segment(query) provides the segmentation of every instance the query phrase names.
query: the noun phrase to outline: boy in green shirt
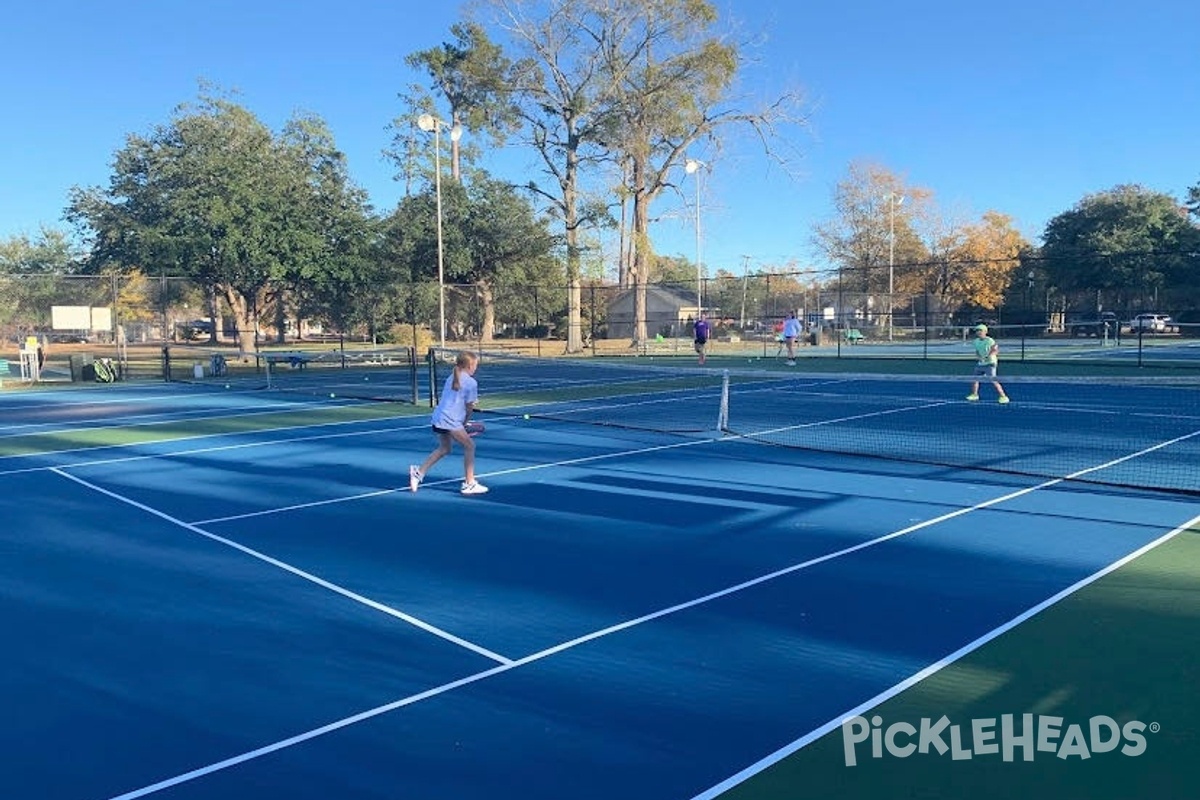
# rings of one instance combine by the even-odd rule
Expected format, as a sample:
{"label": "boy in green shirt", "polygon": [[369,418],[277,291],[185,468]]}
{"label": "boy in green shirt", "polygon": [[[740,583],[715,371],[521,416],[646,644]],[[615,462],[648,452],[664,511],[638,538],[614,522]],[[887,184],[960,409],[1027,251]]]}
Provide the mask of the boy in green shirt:
{"label": "boy in green shirt", "polygon": [[1009,399],[1000,383],[996,380],[998,359],[998,345],[995,340],[987,335],[988,329],[986,325],[980,324],[974,328],[976,338],[973,343],[977,358],[973,373],[977,379],[972,385],[971,393],[965,398],[969,401],[975,401],[979,399],[978,390],[980,377],[990,377],[999,395],[998,402],[1002,404],[1008,403]]}

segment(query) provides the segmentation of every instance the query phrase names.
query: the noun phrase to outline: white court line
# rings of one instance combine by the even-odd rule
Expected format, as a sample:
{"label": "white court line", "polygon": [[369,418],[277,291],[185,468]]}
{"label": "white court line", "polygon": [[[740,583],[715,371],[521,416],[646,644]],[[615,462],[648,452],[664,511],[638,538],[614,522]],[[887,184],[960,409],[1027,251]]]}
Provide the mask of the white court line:
{"label": "white court line", "polygon": [[229,547],[373,609],[394,617],[445,640],[504,665],[511,664],[512,660],[470,642],[396,609],[368,598],[282,561],[234,541],[209,532],[120,494],[109,490],[53,467],[52,472],[94,491],[131,506],[225,546]]}
{"label": "white court line", "polygon": [[861,551],[957,517],[1013,499],[1061,482],[1061,478],[1025,488],[906,527],[882,536],[789,566],[711,593],[635,618],[603,628],[513,661],[344,718],[273,743],[114,797],[109,800],[133,800],[270,754],[395,710],[546,658],[612,634],[702,605],[799,571]]}
{"label": "white court line", "polygon": [[763,771],[841,726],[846,719],[865,714],[883,703],[949,666],[1005,633],[1103,577],[1171,539],[1200,522],[1200,515],[1177,528],[1091,575],[1079,581],[988,632],[872,698],[830,720],[789,744],[716,785],[693,797],[692,800],[711,800]]}
{"label": "white court line", "polygon": [[[176,422],[192,423],[220,419],[236,419],[274,413],[292,409],[302,410],[308,407],[329,405],[321,400],[302,403],[275,403],[238,406],[223,409],[211,408],[166,411],[133,414],[113,420],[101,418],[90,420],[81,420],[73,423],[51,422],[26,423],[15,425],[0,426],[0,439],[70,434],[129,427],[142,428],[166,425]],[[245,409],[258,409],[245,413],[233,414],[227,413]]]}
{"label": "white court line", "polygon": [[[873,539],[789,566],[682,603],[603,628],[518,659],[335,721],[319,727],[114,797],[109,800],[135,800],[305,742],[352,725],[515,669],[615,633],[680,612],[814,566],[861,551],[972,512],[1004,503],[1096,469],[1099,469],[1159,448],[1155,446],[1119,459],[1066,476],[1021,489],[911,525]],[[1198,517],[1175,531],[1147,545],[1091,578],[1089,582],[1170,538],[1197,521]],[[1086,583],[1081,581],[1007,623],[1011,627],[1030,615],[1058,601]],[[711,442],[696,441],[676,444],[651,449],[664,449]],[[932,665],[908,680],[914,681],[940,666]],[[1000,634],[993,631],[976,641],[982,641]],[[740,437],[727,437],[719,441],[727,441]]]}
{"label": "white court line", "polygon": [[49,457],[61,454],[146,446],[164,445],[208,439],[250,436],[298,430],[356,425],[368,425],[382,422],[389,423],[399,419],[411,420],[416,423],[379,428],[363,431],[341,432],[207,447],[76,462],[66,464],[10,469],[0,469],[0,476],[52,470],[134,462],[151,459],[180,457],[201,453],[259,447],[268,447],[284,444],[332,438],[380,434],[417,428],[428,429],[428,421],[419,417],[398,417],[384,416],[378,418],[315,423],[240,431],[213,433],[110,445],[99,445],[61,450],[25,453],[12,456],[0,457],[0,461],[9,458]]}
{"label": "white court line", "polygon": [[[318,401],[313,403],[281,404],[242,414],[227,414],[221,413],[199,419],[182,415],[169,419],[152,422],[116,422],[110,424],[81,427],[67,427],[46,431],[33,431],[0,437],[5,438],[68,436],[74,434],[124,428],[150,429],[178,423],[195,423],[213,420],[233,420],[268,415],[277,415],[294,409],[299,413],[311,406],[346,408],[358,407],[358,403],[335,406]],[[98,444],[85,447],[1,456],[0,460],[25,458],[33,456],[132,446],[156,443],[152,441],[121,444]],[[345,422],[333,423],[322,423],[267,429],[262,430],[286,430],[294,428],[315,427],[324,424],[348,424]],[[202,436],[222,435],[227,436],[260,431],[241,431],[216,434],[203,434]],[[170,441],[185,440],[198,437],[179,437]]]}
{"label": "white court line", "polygon": [[[53,403],[41,402],[27,402],[31,396],[13,397],[13,403],[4,405],[6,410],[21,410],[34,409],[38,410],[80,407],[95,407],[145,402],[188,403],[193,400],[211,397],[213,394],[191,394],[185,395],[166,392],[161,394],[153,394],[135,395],[131,397],[107,396],[100,398],[64,400],[58,397]],[[105,395],[115,394],[123,391],[134,392],[144,391],[146,387],[127,384],[109,384],[104,391]]]}

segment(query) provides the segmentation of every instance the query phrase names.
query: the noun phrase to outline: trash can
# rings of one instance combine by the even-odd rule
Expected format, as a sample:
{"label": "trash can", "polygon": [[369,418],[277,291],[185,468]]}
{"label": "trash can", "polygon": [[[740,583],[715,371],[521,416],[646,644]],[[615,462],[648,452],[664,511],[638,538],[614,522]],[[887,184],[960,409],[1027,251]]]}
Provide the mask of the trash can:
{"label": "trash can", "polygon": [[94,361],[92,354],[82,353],[69,355],[69,369],[72,382],[91,381],[95,379],[94,371],[91,371],[90,377],[84,375],[84,366],[90,367]]}
{"label": "trash can", "polygon": [[196,361],[193,368],[193,374],[194,378],[198,379],[202,379],[204,376],[204,368],[202,364]]}

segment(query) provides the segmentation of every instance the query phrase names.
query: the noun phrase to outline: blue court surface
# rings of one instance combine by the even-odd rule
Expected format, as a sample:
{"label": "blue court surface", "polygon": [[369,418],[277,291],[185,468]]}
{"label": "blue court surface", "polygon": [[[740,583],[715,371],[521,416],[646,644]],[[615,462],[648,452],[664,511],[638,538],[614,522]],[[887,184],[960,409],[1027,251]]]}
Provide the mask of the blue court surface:
{"label": "blue court surface", "polygon": [[[407,470],[434,447],[427,412],[195,387],[118,386],[102,391],[23,392],[0,395],[0,624],[3,634],[0,798],[49,800],[287,798],[291,800],[693,798],[958,651],[983,641],[1021,614],[1169,535],[1197,515],[1195,496],[900,460],[824,453],[714,432],[672,434],[513,416],[491,418],[478,442],[478,474],[489,494],[461,497],[459,451],[438,464],[418,493],[408,491]],[[830,425],[864,415],[818,404],[831,387],[798,379],[790,388]],[[1185,417],[1162,449],[1139,440],[1130,458],[1194,445],[1200,421]],[[1016,403],[969,409],[975,415],[1024,413]],[[888,395],[875,402],[905,411],[913,404]],[[958,385],[939,413],[964,405]]]}

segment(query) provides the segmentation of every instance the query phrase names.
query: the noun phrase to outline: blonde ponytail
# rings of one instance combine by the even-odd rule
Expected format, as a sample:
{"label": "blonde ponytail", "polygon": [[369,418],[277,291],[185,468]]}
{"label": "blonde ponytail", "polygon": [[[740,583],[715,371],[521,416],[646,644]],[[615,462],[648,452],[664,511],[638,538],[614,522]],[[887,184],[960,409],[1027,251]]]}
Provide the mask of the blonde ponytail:
{"label": "blonde ponytail", "polygon": [[477,363],[478,357],[473,353],[462,351],[457,355],[453,373],[452,390],[457,391],[461,389],[460,376],[462,370],[468,369],[472,366]]}

